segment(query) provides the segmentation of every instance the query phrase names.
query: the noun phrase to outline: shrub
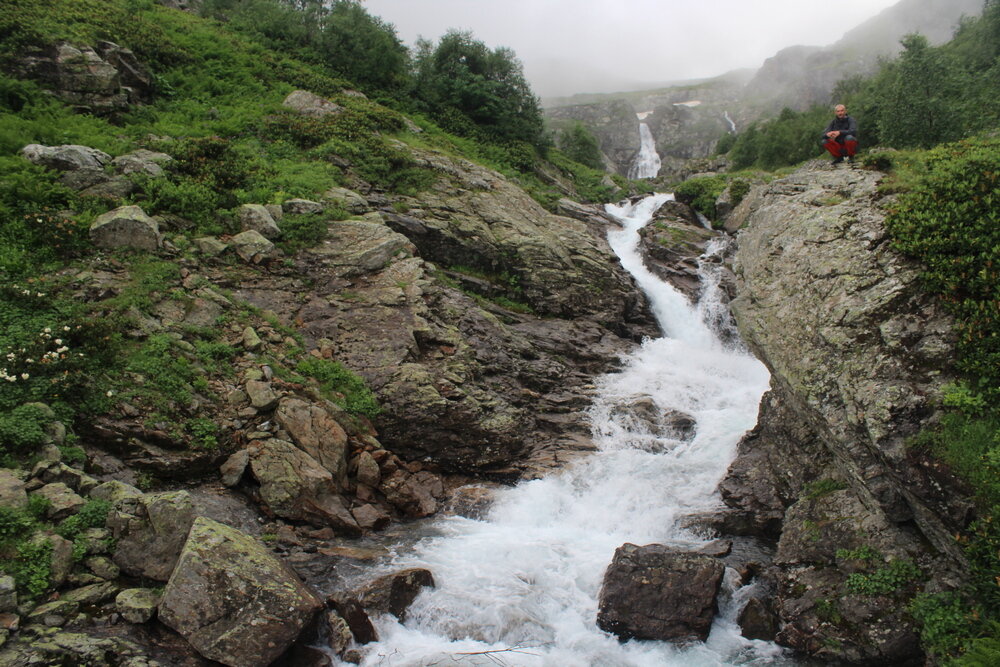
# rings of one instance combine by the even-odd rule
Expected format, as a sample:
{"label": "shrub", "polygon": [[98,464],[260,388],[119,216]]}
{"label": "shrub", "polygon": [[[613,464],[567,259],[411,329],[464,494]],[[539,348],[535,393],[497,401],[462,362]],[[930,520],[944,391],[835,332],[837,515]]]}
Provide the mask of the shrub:
{"label": "shrub", "polygon": [[363,380],[336,361],[308,357],[298,362],[296,368],[297,372],[315,379],[323,391],[331,395],[334,402],[353,414],[374,417],[379,413],[380,409],[374,396]]}
{"label": "shrub", "polygon": [[687,204],[710,220],[716,220],[716,201],[725,189],[727,182],[727,177],[722,175],[690,178],[684,181],[674,188],[674,195],[677,201]]}

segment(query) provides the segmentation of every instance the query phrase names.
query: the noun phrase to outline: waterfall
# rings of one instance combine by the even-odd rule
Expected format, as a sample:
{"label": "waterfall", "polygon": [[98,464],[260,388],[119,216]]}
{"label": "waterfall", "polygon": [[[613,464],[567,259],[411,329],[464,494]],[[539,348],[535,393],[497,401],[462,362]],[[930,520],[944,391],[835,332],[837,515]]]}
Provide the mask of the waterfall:
{"label": "waterfall", "polygon": [[660,158],[656,151],[655,142],[647,123],[639,123],[640,135],[640,150],[629,169],[628,178],[632,179],[653,178],[658,174],[661,164]]}
{"label": "waterfall", "polygon": [[[389,615],[374,619],[381,641],[363,647],[365,666],[422,667],[428,665],[507,665],[521,667],[641,667],[793,664],[775,644],[742,638],[734,620],[747,590],[729,585],[707,643],[682,647],[655,641],[620,641],[596,628],[597,599],[605,569],[619,545],[659,543],[694,548],[706,540],[682,527],[684,516],[721,507],[715,488],[732,460],[739,437],[754,425],[759,401],[770,380],[766,367],[743,351],[723,343],[712,326],[719,319],[718,262],[704,261],[706,295],[698,307],[646,269],[640,257],[638,231],[671,195],[654,195],[632,206],[607,206],[624,226],[609,233],[609,242],[648,297],[664,337],[648,340],[624,360],[623,369],[599,378],[589,420],[599,451],[550,476],[500,491],[486,519],[480,520],[454,516],[432,520],[421,526],[424,536],[412,549],[399,549],[388,570],[422,566],[431,570],[438,586],[423,591],[408,611],[405,625]],[[628,410],[637,400],[652,401],[659,410],[680,410],[698,423],[693,437],[679,439],[654,432]]]}
{"label": "waterfall", "polygon": [[725,119],[729,124],[730,128],[730,133],[735,134],[737,130],[735,123],[729,115],[728,111],[724,111],[724,115]]}

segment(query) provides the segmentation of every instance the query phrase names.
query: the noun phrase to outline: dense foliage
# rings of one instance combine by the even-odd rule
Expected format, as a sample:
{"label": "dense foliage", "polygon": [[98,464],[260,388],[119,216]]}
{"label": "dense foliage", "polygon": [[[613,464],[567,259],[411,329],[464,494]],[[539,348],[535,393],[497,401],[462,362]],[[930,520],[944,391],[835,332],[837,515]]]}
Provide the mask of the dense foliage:
{"label": "dense foliage", "polygon": [[603,156],[596,137],[584,127],[581,122],[575,122],[570,126],[560,131],[556,139],[556,145],[567,157],[579,163],[596,170],[604,170]]}

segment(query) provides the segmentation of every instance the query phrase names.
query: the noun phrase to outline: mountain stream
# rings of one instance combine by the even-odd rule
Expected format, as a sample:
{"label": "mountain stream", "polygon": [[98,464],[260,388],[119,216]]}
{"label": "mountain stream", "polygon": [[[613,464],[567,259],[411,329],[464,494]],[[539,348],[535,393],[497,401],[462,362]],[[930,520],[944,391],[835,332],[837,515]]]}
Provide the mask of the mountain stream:
{"label": "mountain stream", "polygon": [[[589,421],[599,450],[549,477],[499,491],[487,517],[482,520],[453,516],[433,520],[413,548],[399,549],[389,570],[420,566],[432,570],[437,586],[422,592],[407,613],[405,625],[390,616],[374,619],[381,641],[364,647],[364,666],[503,665],[522,667],[641,667],[793,664],[775,644],[741,638],[735,617],[750,586],[735,590],[729,575],[708,642],[681,647],[656,640],[622,642],[596,627],[597,601],[603,576],[616,548],[627,542],[696,548],[707,541],[682,527],[682,518],[721,507],[715,488],[732,460],[740,437],[754,425],[759,401],[770,380],[766,368],[744,350],[721,341],[733,339],[733,331],[722,337],[713,329],[728,322],[718,288],[718,262],[703,262],[703,296],[697,306],[645,269],[638,250],[638,231],[670,195],[654,195],[634,205],[606,207],[624,226],[609,233],[611,245],[647,295],[664,336],[647,341],[624,361],[621,370],[599,378]],[[678,410],[693,416],[698,424],[693,438],[681,441],[655,433],[628,409],[638,401],[651,401],[659,411]]]}

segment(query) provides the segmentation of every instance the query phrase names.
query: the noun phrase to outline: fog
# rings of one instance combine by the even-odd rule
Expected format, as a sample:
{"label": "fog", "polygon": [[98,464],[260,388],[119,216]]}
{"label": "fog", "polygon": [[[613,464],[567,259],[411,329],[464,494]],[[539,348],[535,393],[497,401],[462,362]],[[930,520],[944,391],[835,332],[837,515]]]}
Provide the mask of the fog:
{"label": "fog", "polygon": [[419,36],[435,41],[450,29],[471,30],[475,37],[490,47],[509,47],[515,51],[535,92],[544,98],[583,92],[614,92],[647,88],[667,82],[715,76],[734,69],[756,68],[782,48],[798,44],[824,46],[836,41],[847,31],[894,4],[896,0],[363,0],[368,11],[394,25],[400,38],[411,46]]}

